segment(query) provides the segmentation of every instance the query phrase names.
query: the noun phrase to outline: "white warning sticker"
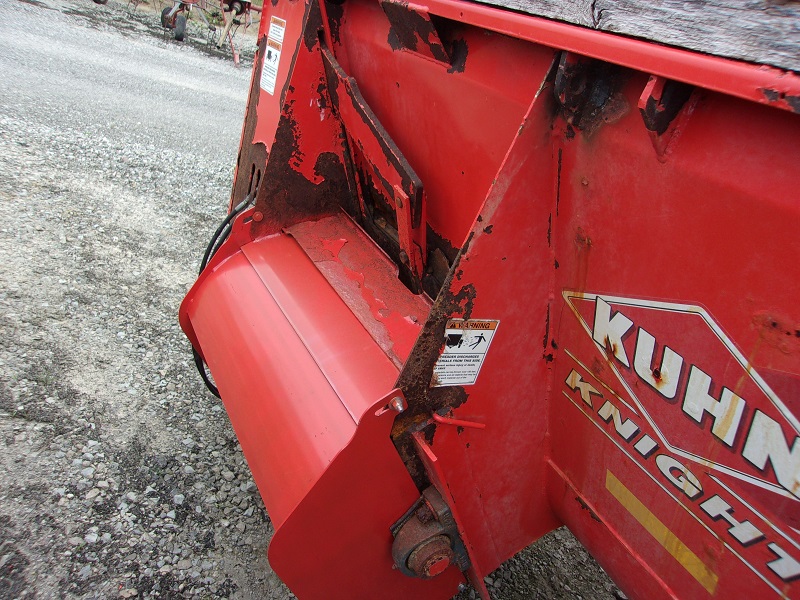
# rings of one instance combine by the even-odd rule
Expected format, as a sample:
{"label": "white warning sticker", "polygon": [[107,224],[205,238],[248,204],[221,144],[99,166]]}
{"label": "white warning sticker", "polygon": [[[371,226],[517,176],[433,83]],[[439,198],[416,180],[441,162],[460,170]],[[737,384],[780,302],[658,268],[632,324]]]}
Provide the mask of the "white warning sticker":
{"label": "white warning sticker", "polygon": [[277,17],[272,16],[270,20],[270,25],[266,45],[266,52],[264,58],[260,82],[260,87],[272,95],[274,95],[277,79],[282,47],[286,26],[286,21]]}
{"label": "white warning sticker", "polygon": [[470,385],[475,383],[495,333],[499,324],[499,320],[470,320],[452,319],[447,322],[445,333],[444,348],[434,367],[431,387],[437,387],[459,385]]}
{"label": "white warning sticker", "polygon": [[273,16],[270,19],[270,24],[268,32],[268,38],[276,41],[282,44],[283,42],[286,25],[286,21],[277,17]]}

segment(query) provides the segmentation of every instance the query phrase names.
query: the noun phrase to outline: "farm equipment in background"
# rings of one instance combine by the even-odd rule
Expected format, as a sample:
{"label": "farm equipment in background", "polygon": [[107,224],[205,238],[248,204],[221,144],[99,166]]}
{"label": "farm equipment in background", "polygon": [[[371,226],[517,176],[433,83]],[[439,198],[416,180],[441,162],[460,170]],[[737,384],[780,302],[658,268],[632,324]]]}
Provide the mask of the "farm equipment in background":
{"label": "farm equipment in background", "polygon": [[[244,25],[245,30],[252,22],[251,11],[261,12],[261,8],[257,6],[253,6],[251,2],[244,0],[221,0],[222,16],[225,23],[222,33],[216,44],[217,48],[221,48],[224,42],[229,36],[232,27]],[[231,47],[235,57],[235,61],[238,65],[238,54],[233,44],[233,35],[230,36]]]}
{"label": "farm equipment in background", "polygon": [[161,25],[166,30],[172,30],[175,41],[184,41],[188,19],[192,11],[196,9],[196,13],[209,31],[209,44],[214,44],[219,50],[227,40],[237,67],[240,63],[240,54],[234,42],[235,36],[239,26],[246,30],[253,22],[252,12],[260,13],[262,9],[246,0],[219,0],[219,14],[223,20],[224,26],[221,34],[217,35],[217,28],[210,23],[205,13],[211,11],[207,0],[174,0],[172,6],[165,7],[161,13]]}
{"label": "farm equipment in background", "polygon": [[206,9],[204,0],[175,0],[172,6],[164,7],[161,13],[161,25],[166,30],[172,30],[175,41],[183,42],[185,38],[188,19],[193,9],[198,8],[197,13],[210,32],[215,29],[209,22],[204,13]]}
{"label": "farm equipment in background", "polygon": [[274,526],[269,564],[298,597],[407,598],[449,598],[467,579],[484,599],[490,597],[483,578],[521,549],[557,526],[567,525],[627,595],[635,598],[800,597],[800,202],[800,77],[788,67],[751,64],[524,14],[526,2],[507,8],[454,0],[409,3],[392,0],[277,0],[265,7],[228,217],[211,240],[198,279],[181,305],[180,320],[209,388],[221,396]]}

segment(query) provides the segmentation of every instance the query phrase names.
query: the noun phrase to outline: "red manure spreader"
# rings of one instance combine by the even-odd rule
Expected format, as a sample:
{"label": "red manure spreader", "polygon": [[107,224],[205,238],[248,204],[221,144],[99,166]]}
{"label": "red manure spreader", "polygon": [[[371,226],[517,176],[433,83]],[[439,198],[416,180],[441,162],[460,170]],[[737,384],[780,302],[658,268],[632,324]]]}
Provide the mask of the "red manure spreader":
{"label": "red manure spreader", "polygon": [[276,0],[265,3],[229,213],[208,247],[199,278],[180,307],[180,320],[205,381],[226,407],[275,529],[267,557],[277,574],[299,598],[346,598],[450,598],[466,580],[486,599],[484,576],[556,526],[566,525],[628,596],[639,598],[800,598],[800,41],[797,3],[773,3],[750,13],[743,3],[609,2],[481,4],[459,0]]}

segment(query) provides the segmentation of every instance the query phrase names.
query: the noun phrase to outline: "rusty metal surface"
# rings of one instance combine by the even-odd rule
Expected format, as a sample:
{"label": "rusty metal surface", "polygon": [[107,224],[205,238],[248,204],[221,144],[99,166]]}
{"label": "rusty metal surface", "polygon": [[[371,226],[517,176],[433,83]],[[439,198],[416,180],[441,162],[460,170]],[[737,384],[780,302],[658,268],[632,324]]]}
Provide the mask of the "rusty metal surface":
{"label": "rusty metal surface", "polygon": [[444,63],[450,68],[451,62],[450,54],[444,46],[426,9],[422,6],[388,0],[379,2],[391,25],[388,43],[395,50],[401,49],[413,52],[417,52],[424,57]]}
{"label": "rusty metal surface", "polygon": [[[412,290],[418,293],[422,290],[422,278],[426,253],[425,192],[421,181],[399,148],[380,122],[361,94],[356,82],[344,72],[329,48],[323,48],[322,53],[327,79],[329,95],[334,112],[341,120],[349,142],[351,153],[356,159],[356,166],[377,183],[372,186],[391,206],[397,239],[399,261],[401,268],[408,268]],[[373,222],[375,218],[364,202],[361,220]]]}
{"label": "rusty metal surface", "polygon": [[[260,96],[260,85],[255,85],[251,83],[234,177],[234,181],[228,209],[232,210],[242,199],[257,188],[263,175],[268,153],[265,144],[254,140],[257,121],[256,112]],[[254,71],[260,71],[263,67],[266,39],[261,38],[254,60]]]}
{"label": "rusty metal surface", "polygon": [[399,370],[405,362],[430,312],[430,303],[425,296],[412,294],[398,279],[398,267],[383,253],[375,251],[375,245],[354,222],[343,213],[317,221],[297,224],[288,230],[313,261],[323,275]]}
{"label": "rusty metal surface", "polygon": [[395,566],[406,576],[428,579],[438,576],[451,564],[458,566],[459,570],[464,571],[469,567],[469,560],[451,511],[439,492],[432,486],[423,491],[422,495],[401,520],[391,527],[394,540],[392,546],[392,554]]}

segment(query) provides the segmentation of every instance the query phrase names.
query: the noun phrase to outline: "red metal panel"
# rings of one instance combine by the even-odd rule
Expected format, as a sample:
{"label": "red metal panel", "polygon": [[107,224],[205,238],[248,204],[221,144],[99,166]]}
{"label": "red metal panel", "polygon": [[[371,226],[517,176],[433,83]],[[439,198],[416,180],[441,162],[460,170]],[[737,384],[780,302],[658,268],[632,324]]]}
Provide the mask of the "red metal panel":
{"label": "red metal panel", "polygon": [[457,269],[461,275],[450,283],[450,295],[472,298],[468,307],[455,317],[500,320],[501,324],[476,384],[467,388],[468,400],[453,412],[457,418],[486,424],[485,430],[471,430],[439,425],[432,446],[475,551],[477,564],[488,574],[500,563],[558,524],[550,512],[544,482],[547,457],[547,405],[549,362],[543,358],[552,355],[548,337],[552,268],[549,219],[553,190],[549,116],[553,101],[551,95],[542,91],[517,129],[518,133],[473,226],[471,240]]}
{"label": "red metal panel", "polygon": [[459,532],[470,556],[469,579],[483,600],[489,600],[490,596],[484,580],[484,573],[489,572],[479,563],[480,547],[475,546],[470,539],[470,534],[476,531],[474,527],[469,528],[458,512],[457,503],[452,495],[448,480],[449,480],[430,445],[420,432],[413,433],[414,441],[429,478],[432,483],[440,492],[452,510]]}
{"label": "red metal panel", "polygon": [[337,58],[346,72],[359,82],[364,97],[424,183],[427,196],[427,219],[431,227],[455,247],[462,245],[533,96],[552,61],[553,51],[456,23],[450,23],[449,37],[457,41],[465,54],[451,67],[425,59],[421,55],[389,47],[390,22],[377,3],[352,0],[343,5],[344,13],[338,31]]}
{"label": "red metal panel", "polygon": [[[181,306],[214,377],[276,531],[269,550],[272,567],[302,597],[329,597],[330,589],[350,589],[357,578],[357,590],[347,596],[407,598],[421,595],[452,596],[463,576],[454,567],[430,582],[406,578],[392,567],[390,526],[415,502],[419,494],[389,438],[394,413],[385,408],[395,394],[387,394],[397,376],[396,367],[293,238],[283,233],[244,244],[239,251],[211,266]],[[313,549],[315,568],[326,573],[325,577],[308,577],[308,552]],[[389,266],[385,260],[376,262],[383,269]],[[321,231],[332,231],[329,222]]]}
{"label": "red metal panel", "polygon": [[[487,424],[483,432],[437,427],[432,446],[481,568],[491,569],[513,550],[516,533],[521,539],[554,522],[537,491],[547,488],[554,512],[582,538],[628,593],[638,597],[739,594],[745,586],[754,597],[777,591],[794,597],[797,557],[795,462],[798,374],[796,323],[800,322],[791,300],[800,291],[795,269],[774,268],[776,256],[782,265],[800,265],[800,246],[796,240],[797,206],[794,198],[800,122],[792,115],[708,92],[700,95],[665,154],[658,154],[635,106],[648,80],[645,74],[627,73],[607,112],[581,130],[561,120],[548,87],[501,169],[450,286],[450,297],[470,298],[450,316],[499,319],[502,323],[477,383],[465,389],[467,401],[453,412],[456,417]],[[650,400],[652,427],[642,410],[629,412],[619,398],[636,408],[629,389],[648,388],[632,365],[617,380],[607,366],[608,354],[591,341],[592,313],[583,317],[589,326],[580,327],[561,293],[571,290],[594,307],[597,294],[678,303],[678,317],[625,310],[636,325],[655,332],[659,351],[680,349],[686,362],[678,388],[685,394],[690,364],[708,369],[714,403],[725,394],[740,394],[747,406],[740,415],[699,398],[707,408],[694,408],[683,398]],[[648,440],[636,452],[612,441],[629,417],[636,426],[635,443],[647,432],[656,442],[653,458],[642,457]],[[581,412],[581,386],[589,379],[598,391],[593,407]],[[598,412],[609,399],[623,412],[622,425]],[[771,454],[756,442],[756,433],[770,432]],[[633,362],[636,327],[623,341]],[[549,421],[547,438],[534,433],[542,418]],[[785,400],[770,391],[768,381],[784,386]],[[692,484],[695,475],[703,494],[689,498]],[[726,421],[715,430],[710,409]],[[539,470],[551,453],[552,470]],[[630,575],[631,555],[640,568]],[[731,444],[719,441],[731,430]],[[569,379],[574,368],[583,379]]]}
{"label": "red metal panel", "polygon": [[[557,339],[562,352],[557,362],[553,403],[569,416],[568,424],[552,422],[553,457],[583,496],[594,499],[599,514],[646,564],[657,565],[657,572],[679,596],[741,594],[745,587],[752,598],[780,592],[796,598],[792,567],[776,572],[796,560],[798,500],[769,464],[762,469],[745,458],[753,427],[760,437],[756,415],[766,415],[781,432],[771,443],[792,445],[798,433],[796,395],[800,387],[800,368],[794,323],[800,319],[793,299],[800,291],[795,266],[800,260],[800,246],[797,242],[796,159],[800,154],[800,123],[795,117],[714,94],[705,95],[686,123],[665,164],[659,162],[632,113],[588,139],[563,140],[559,213],[556,221],[559,289],[565,290]],[[695,558],[676,559],[642,523],[639,501],[704,565],[697,570]],[[605,316],[596,317],[598,302],[605,302],[620,328],[624,317],[632,322],[620,345],[614,338],[599,348],[591,338]],[[608,471],[631,493],[621,500],[608,490]],[[734,537],[727,517],[753,526],[747,537]],[[590,546],[595,533],[558,509],[570,526],[585,532]],[[620,425],[600,416],[604,406],[619,410]],[[613,569],[619,582],[635,591],[638,583]],[[643,79],[631,83],[625,95],[631,104]],[[780,397],[768,388],[774,378],[785,385]],[[582,400],[581,389],[592,398],[590,404]],[[730,507],[726,518],[716,507]],[[646,359],[634,365],[637,353]],[[713,404],[727,397],[730,404]],[[707,411],[717,405],[716,417]]]}
{"label": "red metal panel", "polygon": [[251,107],[257,114],[253,116],[258,120],[254,141],[265,144],[267,152],[271,151],[287,92],[288,82],[294,67],[295,57],[300,49],[303,38],[302,34],[309,14],[310,4],[295,2],[281,2],[265,6],[261,18],[259,33],[259,44],[265,47],[273,17],[281,20],[284,24],[280,51],[274,91],[270,93],[261,85],[264,71],[264,54],[259,55],[259,59],[254,64],[252,85],[258,88],[257,105]]}
{"label": "red metal panel", "polygon": [[397,371],[293,239],[283,234],[244,245],[243,250],[214,269],[188,298],[183,309],[187,313],[222,396],[243,449],[276,527],[280,526],[352,435],[363,411],[392,387]]}

